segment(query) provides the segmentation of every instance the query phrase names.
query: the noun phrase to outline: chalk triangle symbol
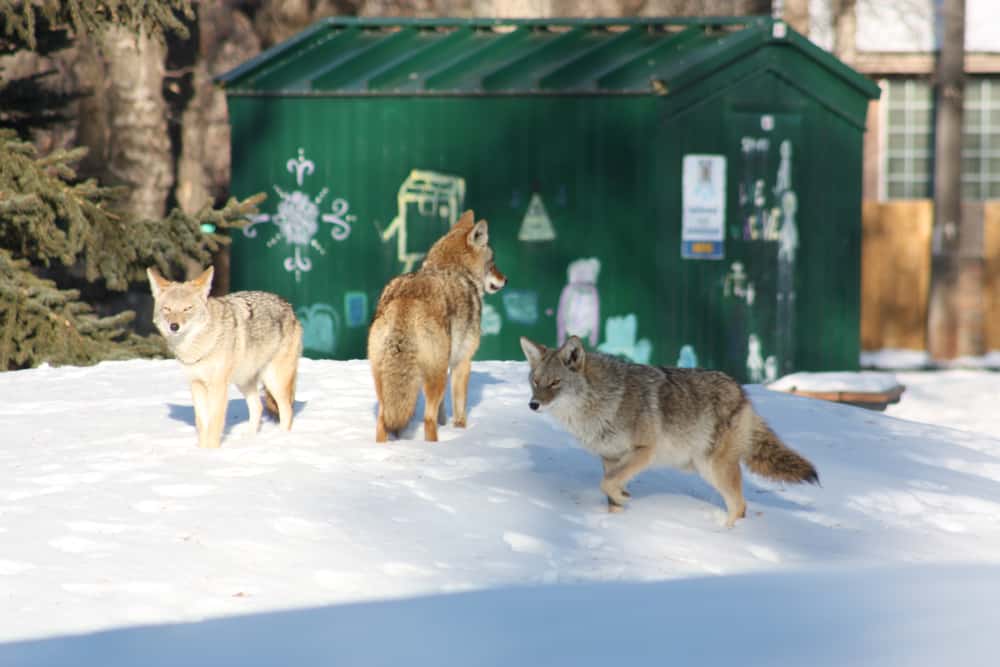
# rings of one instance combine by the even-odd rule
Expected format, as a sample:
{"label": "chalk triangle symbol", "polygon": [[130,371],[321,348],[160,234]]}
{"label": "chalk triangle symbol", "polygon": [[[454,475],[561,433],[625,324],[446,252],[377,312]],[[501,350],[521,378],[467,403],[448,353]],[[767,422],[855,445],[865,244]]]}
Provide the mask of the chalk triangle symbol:
{"label": "chalk triangle symbol", "polygon": [[533,193],[519,231],[518,237],[519,241],[550,241],[556,238],[554,229],[541,198],[538,193]]}

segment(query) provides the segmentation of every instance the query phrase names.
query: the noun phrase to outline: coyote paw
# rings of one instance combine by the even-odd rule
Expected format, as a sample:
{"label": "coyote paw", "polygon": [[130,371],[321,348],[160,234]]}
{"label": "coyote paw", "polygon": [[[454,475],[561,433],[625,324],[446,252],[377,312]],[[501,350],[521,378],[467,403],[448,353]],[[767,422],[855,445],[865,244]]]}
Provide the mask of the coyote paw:
{"label": "coyote paw", "polygon": [[453,426],[459,428],[466,428],[467,423],[465,418],[453,418]]}
{"label": "coyote paw", "polygon": [[611,503],[621,506],[625,505],[630,497],[630,494],[619,485],[611,480],[605,479],[601,481],[601,489],[606,495]]}
{"label": "coyote paw", "polygon": [[617,503],[609,497],[607,498],[608,506],[608,513],[620,513],[625,509],[623,505]]}

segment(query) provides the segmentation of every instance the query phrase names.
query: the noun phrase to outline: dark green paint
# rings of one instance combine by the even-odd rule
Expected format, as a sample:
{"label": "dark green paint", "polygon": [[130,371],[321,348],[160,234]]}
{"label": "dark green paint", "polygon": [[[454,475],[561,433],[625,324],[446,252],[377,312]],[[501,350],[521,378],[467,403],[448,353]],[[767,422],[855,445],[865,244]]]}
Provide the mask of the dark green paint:
{"label": "dark green paint", "polygon": [[[675,364],[682,345],[694,346],[700,366],[723,369],[746,381],[747,336],[758,335],[764,358],[773,354],[780,372],[858,367],[861,141],[870,83],[789,31],[786,39],[772,39],[772,23],[754,18],[736,32],[702,24],[626,22],[622,31],[594,22],[564,23],[558,32],[544,22],[513,22],[507,32],[491,32],[492,22],[399,22],[400,30],[372,31],[385,22],[325,22],[294,42],[225,76],[233,131],[233,193],[242,196],[263,190],[271,194],[261,211],[274,217],[281,199],[276,190],[320,198],[319,214],[332,214],[335,200],[347,201],[351,220],[319,223],[310,245],[298,247],[301,263],[312,262],[298,279],[284,266],[296,253],[273,222],[255,225],[256,238],[235,234],[232,266],[232,287],[274,290],[301,308],[308,329],[323,321],[335,321],[335,350],[306,350],[310,356],[364,357],[368,320],[383,284],[400,271],[395,238],[383,243],[381,234],[397,215],[397,192],[413,168],[464,177],[464,205],[488,220],[499,266],[510,277],[506,290],[485,300],[503,318],[500,335],[484,335],[477,359],[520,359],[519,335],[555,345],[556,317],[571,261],[599,258],[600,342],[605,342],[607,318],[636,314],[637,338],[651,341],[653,363]],[[782,138],[793,144],[792,185],[797,197],[798,246],[793,271],[781,274],[777,241],[744,240],[738,186],[743,173],[743,136],[771,136],[763,177],[773,189]],[[727,231],[723,261],[681,260],[681,159],[693,152],[727,157]],[[533,194],[540,195],[557,236],[554,241],[524,242],[516,239]],[[431,211],[410,208],[409,251],[423,251],[449,225]],[[733,261],[742,262],[756,290],[753,305],[723,294]],[[537,301],[537,323],[515,322],[505,304],[518,298]],[[300,147],[315,166],[298,187],[293,166]],[[666,86],[666,95],[649,94],[651,78]],[[761,130],[762,115],[774,118],[773,130]]]}

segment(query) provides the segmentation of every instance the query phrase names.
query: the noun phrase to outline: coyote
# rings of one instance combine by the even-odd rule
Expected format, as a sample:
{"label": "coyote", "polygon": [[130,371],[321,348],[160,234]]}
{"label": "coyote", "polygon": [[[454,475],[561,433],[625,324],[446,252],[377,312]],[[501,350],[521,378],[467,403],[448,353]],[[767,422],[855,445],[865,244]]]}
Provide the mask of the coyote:
{"label": "coyote", "polygon": [[437,423],[445,424],[444,397],[449,369],[452,373],[452,403],[455,427],[466,427],[467,390],[472,358],[479,345],[483,293],[496,293],[506,284],[506,278],[493,263],[493,252],[488,241],[488,223],[484,220],[476,222],[472,211],[466,211],[454,226],[432,246],[419,270],[396,277],[386,285],[379,299],[368,335],[368,353],[379,405],[375,438],[378,443],[387,441],[389,433],[397,434],[410,421],[421,386],[425,395],[424,436],[427,441],[437,441]]}
{"label": "coyote", "polygon": [[188,282],[172,282],[163,278],[154,268],[146,269],[154,299],[154,322],[190,380],[200,448],[219,448],[225,419],[228,385],[233,382],[245,396],[249,412],[249,429],[253,434],[259,429],[262,412],[258,386],[263,383],[268,410],[278,415],[281,430],[288,431],[292,424],[294,395],[298,361],[302,350],[302,329],[290,304],[275,294],[257,291],[241,291],[218,298],[209,297],[214,268],[210,267],[197,278]]}
{"label": "coyote", "polygon": [[529,406],[532,410],[548,412],[579,440],[583,447],[602,458],[604,469],[601,489],[607,496],[609,512],[619,512],[630,497],[624,486],[637,474],[650,465],[670,466],[698,473],[723,496],[728,512],[726,527],[732,527],[737,519],[745,517],[746,505],[742,490],[740,462],[744,461],[752,472],[781,481],[819,483],[817,471],[809,461],[783,444],[753,408],[741,386],[728,375],[716,371],[660,367],[630,363],[604,354],[585,351],[580,339],[573,335],[559,349],[550,349],[521,337],[521,347],[529,363],[532,394]]}

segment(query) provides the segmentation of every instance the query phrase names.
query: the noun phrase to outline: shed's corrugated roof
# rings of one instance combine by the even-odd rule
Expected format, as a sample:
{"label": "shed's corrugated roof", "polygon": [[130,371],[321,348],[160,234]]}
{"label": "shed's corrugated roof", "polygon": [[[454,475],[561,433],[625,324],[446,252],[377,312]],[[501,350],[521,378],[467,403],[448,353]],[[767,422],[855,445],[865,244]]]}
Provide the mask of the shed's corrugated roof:
{"label": "shed's corrugated roof", "polygon": [[774,42],[784,44],[812,59],[870,98],[879,96],[875,84],[789,28],[766,17],[684,19],[471,20],[327,19],[217,78],[229,94],[362,95],[647,94],[676,89]]}

